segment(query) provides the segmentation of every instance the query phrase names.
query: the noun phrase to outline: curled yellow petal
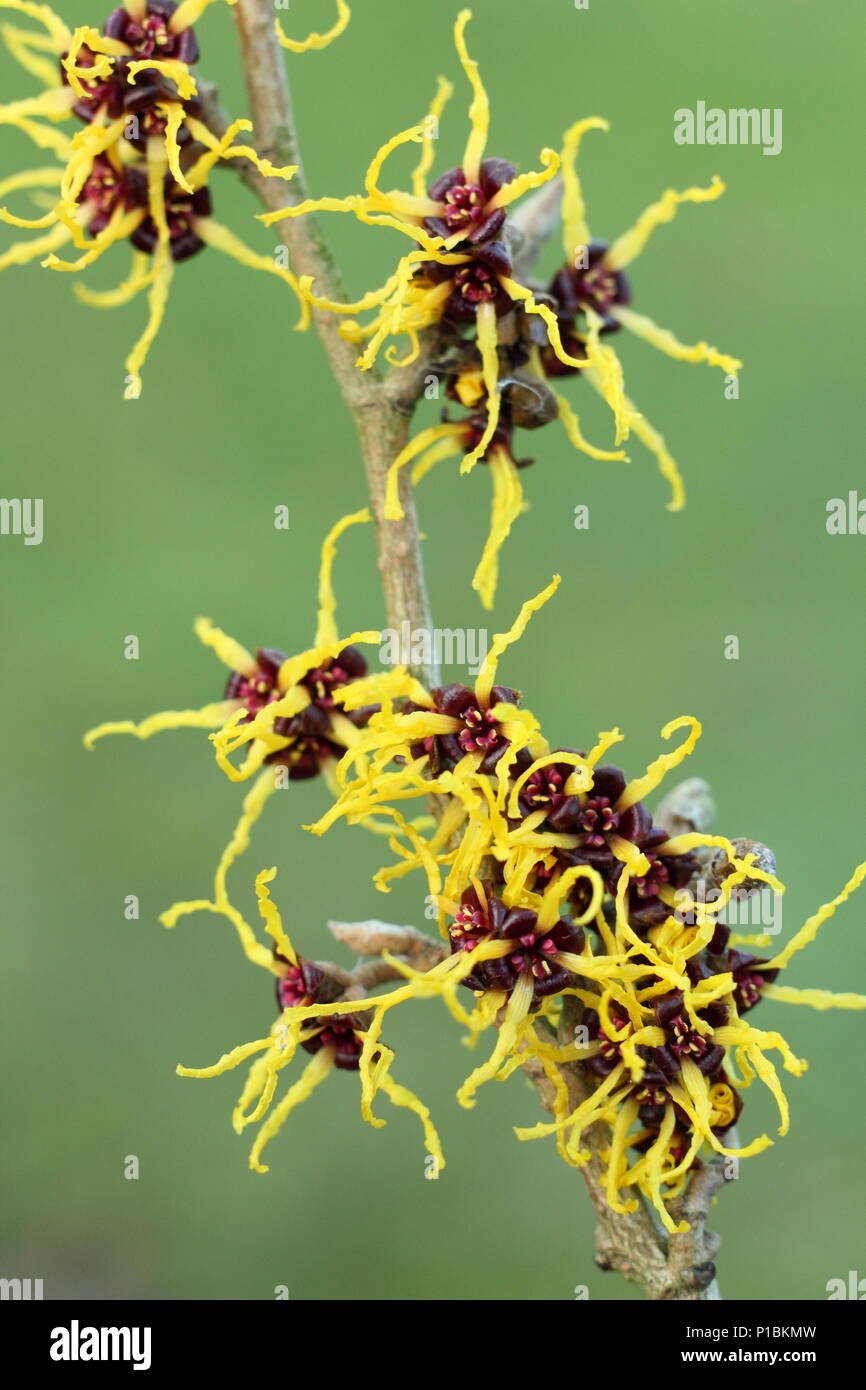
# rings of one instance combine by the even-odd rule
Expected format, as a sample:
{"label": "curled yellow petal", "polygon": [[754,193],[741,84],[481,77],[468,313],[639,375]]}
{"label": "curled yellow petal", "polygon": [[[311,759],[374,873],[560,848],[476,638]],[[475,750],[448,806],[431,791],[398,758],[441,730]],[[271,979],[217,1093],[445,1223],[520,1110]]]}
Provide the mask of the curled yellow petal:
{"label": "curled yellow petal", "polygon": [[371,515],[368,507],[357,512],[343,517],[329,531],[322,545],[319,578],[319,607],[315,643],[317,647],[333,644],[338,641],[338,633],[335,619],[336,609],[336,597],[333,589],[332,578],[333,565],[336,554],[336,544],[339,538],[346,530],[355,525],[371,522]]}
{"label": "curled yellow petal", "polygon": [[720,367],[725,373],[736,373],[743,365],[741,361],[725,354],[704,342],[693,345],[683,345],[670,330],[661,327],[648,317],[624,306],[617,305],[615,311],[615,317],[627,329],[674,359],[694,363],[705,362],[710,365]]}
{"label": "curled yellow petal", "polygon": [[681,192],[671,189],[666,190],[659,200],[647,208],[640,216],[634,226],[616,240],[605,254],[604,264],[616,270],[623,269],[641,253],[653,231],[661,224],[672,221],[679,206],[685,202],[701,203],[715,200],[725,192],[725,184],[715,175],[709,188],[691,187]]}
{"label": "curled yellow petal", "polygon": [[281,46],[295,53],[302,53],[324,49],[344,32],[351,18],[351,10],[345,0],[337,0],[338,16],[333,26],[324,33],[311,32],[305,40],[292,40],[286,36],[279,19],[275,19],[275,33]]}
{"label": "curled yellow petal", "polygon": [[592,129],[609,130],[609,123],[601,117],[590,117],[577,121],[564,135],[561,159],[564,191],[562,209],[564,251],[570,265],[574,263],[574,258],[579,248],[589,245],[590,235],[585,216],[585,207],[581,185],[576,166],[577,154],[583,134]]}

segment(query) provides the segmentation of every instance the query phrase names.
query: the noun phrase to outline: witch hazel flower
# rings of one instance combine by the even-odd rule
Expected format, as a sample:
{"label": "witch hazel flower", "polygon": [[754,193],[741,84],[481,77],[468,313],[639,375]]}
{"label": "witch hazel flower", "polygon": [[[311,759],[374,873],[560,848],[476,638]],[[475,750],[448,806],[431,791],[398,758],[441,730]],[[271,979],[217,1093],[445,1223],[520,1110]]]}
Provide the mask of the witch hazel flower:
{"label": "witch hazel flower", "polygon": [[[577,121],[566,134],[561,155],[564,188],[563,209],[563,244],[567,262],[553,275],[547,294],[555,309],[567,354],[553,354],[543,344],[533,352],[533,364],[538,372],[554,379],[570,375],[583,376],[608,404],[614,414],[617,445],[628,439],[631,430],[654,456],[671,489],[670,510],[680,510],[686,498],[679,470],[662,436],[625,394],[623,368],[609,338],[623,328],[676,360],[717,366],[727,374],[737,374],[743,363],[702,341],[693,345],[683,344],[668,330],[632,306],[632,287],[626,272],[643,250],[657,228],[673,219],[681,204],[713,202],[726,191],[722,180],[714,176],[709,186],[667,191],[641,214],[634,225],[611,244],[593,240],[588,226],[582,185],[577,170],[577,155],[583,136],[591,129],[609,130],[608,123],[598,116]],[[574,411],[565,397],[557,396],[560,417],[569,435],[579,448]]]}
{"label": "witch hazel flower", "polygon": [[[232,160],[245,159],[264,177],[290,180],[297,166],[277,167],[237,136],[253,129],[249,120],[235,120],[217,135],[204,119],[195,69],[200,50],[193,26],[213,0],[132,0],[112,11],[101,31],[85,25],[71,30],[47,5],[26,0],[0,0],[0,9],[15,11],[36,22],[37,29],[3,28],[6,45],[13,58],[44,85],[40,94],[0,106],[0,124],[11,124],[56,158],[55,166],[25,169],[0,180],[0,197],[50,190],[56,201],[47,213],[33,217],[0,206],[0,222],[42,234],[13,244],[0,255],[0,270],[37,261],[50,270],[79,274],[123,241],[130,243],[130,270],[114,289],[98,290],[76,281],[77,298],[94,308],[115,308],[147,294],[148,320],[125,360],[124,398],[135,401],[141,395],[143,367],[164,319],[176,266],[210,247],[247,267],[274,276],[299,295],[299,285],[290,268],[251,248],[213,215],[210,181],[213,168]],[[336,25],[330,36],[314,35],[292,46],[300,52],[323,46],[338,33]],[[304,330],[310,323],[309,303],[301,298],[297,329]],[[68,133],[59,128],[69,120],[80,127]],[[341,3],[342,32],[349,15]]]}
{"label": "witch hazel flower", "polygon": [[[277,872],[272,868],[256,875],[255,890],[259,911],[273,944],[270,952],[257,938],[252,927],[245,923],[246,931],[258,949],[250,958],[274,976],[280,1015],[267,1036],[234,1048],[212,1065],[195,1068],[178,1065],[177,1075],[193,1078],[216,1078],[253,1058],[245,1086],[233,1112],[233,1127],[239,1135],[249,1126],[261,1122],[248,1159],[254,1172],[266,1173],[269,1167],[261,1162],[261,1154],[292,1113],[334,1072],[357,1073],[361,1087],[361,1116],[377,1129],[386,1123],[375,1115],[372,1107],[380,1091],[396,1107],[410,1110],[420,1121],[427,1153],[435,1160],[437,1173],[446,1167],[441,1143],[426,1106],[390,1074],[395,1054],[380,1038],[382,1015],[358,1010],[353,1001],[341,1007],[341,986],[325,967],[300,957],[285,929],[278,909],[268,889]],[[297,1079],[276,1099],[283,1073],[293,1062],[299,1049],[310,1057]]]}
{"label": "witch hazel flower", "polygon": [[[165,710],[140,721],[110,721],[88,731],[84,741],[88,750],[108,735],[125,734],[144,740],[161,731],[185,728],[210,730],[217,763],[233,783],[256,777],[242,804],[242,812],[216,870],[213,898],[178,903],[161,915],[164,924],[171,927],[182,916],[201,909],[219,913],[230,918],[247,949],[252,950],[251,934],[229,901],[226,884],[228,870],[248,845],[250,833],[272,795],[282,785],[318,777],[332,778],[337,761],[355,744],[375,708],[378,689],[401,688],[402,670],[370,676],[359,646],[380,641],[379,631],[363,630],[342,637],[338,635],[332,573],[338,539],[348,528],[371,521],[368,509],[341,518],[323,542],[319,581],[320,606],[314,642],[311,648],[291,657],[276,648],[258,648],[254,654],[203,617],[196,621],[195,632],[201,642],[211,648],[229,672],[222,698],[198,708]],[[231,755],[244,748],[244,761],[236,766]],[[364,698],[345,708],[350,696],[361,692]]]}

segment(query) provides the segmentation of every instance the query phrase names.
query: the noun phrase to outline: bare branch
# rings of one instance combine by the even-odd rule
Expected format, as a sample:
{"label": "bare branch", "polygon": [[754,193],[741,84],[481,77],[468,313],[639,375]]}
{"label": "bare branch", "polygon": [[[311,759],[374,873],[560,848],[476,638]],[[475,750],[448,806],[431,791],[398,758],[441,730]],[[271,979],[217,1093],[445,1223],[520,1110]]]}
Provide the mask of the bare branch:
{"label": "bare branch", "polygon": [[[389,626],[400,629],[405,621],[411,631],[432,629],[414,503],[407,469],[402,472],[400,484],[404,518],[398,522],[384,520],[385,487],[389,466],[407,442],[411,409],[421,390],[420,366],[397,387],[385,388],[373,373],[361,373],[356,366],[356,349],[339,334],[339,316],[313,309],[313,319],[345,403],[352,412],[359,435],[377,533],[378,558]],[[233,10],[238,28],[255,133],[261,152],[278,164],[297,164],[298,171],[291,183],[265,178],[249,167],[241,172],[269,212],[299,202],[305,197],[306,189],[282,53],[274,32],[274,12],[269,0],[239,0]],[[295,275],[313,277],[316,294],[340,301],[345,297],[340,277],[312,214],[275,223]],[[412,672],[428,686],[440,683],[436,667],[417,665]]]}

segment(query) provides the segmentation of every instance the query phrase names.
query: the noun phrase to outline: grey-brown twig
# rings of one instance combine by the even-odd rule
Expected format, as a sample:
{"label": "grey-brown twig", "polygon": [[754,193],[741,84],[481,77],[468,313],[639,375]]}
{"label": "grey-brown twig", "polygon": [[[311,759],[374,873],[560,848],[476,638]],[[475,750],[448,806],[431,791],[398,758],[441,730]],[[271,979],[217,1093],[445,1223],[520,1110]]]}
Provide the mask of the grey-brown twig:
{"label": "grey-brown twig", "polygon": [[[423,381],[423,359],[409,374],[385,383],[374,373],[357,370],[357,350],[340,335],[338,316],[313,309],[313,318],[343,399],[353,415],[359,438],[376,526],[378,557],[388,625],[399,630],[408,621],[410,632],[432,629],[412,490],[406,469],[401,476],[402,521],[384,520],[385,489],[388,467],[407,441],[411,415]],[[304,199],[306,188],[282,52],[274,32],[274,11],[270,0],[239,0],[234,8],[258,150],[278,165],[297,164],[297,173],[290,182],[264,177],[249,165],[242,173],[268,211],[275,211]],[[340,277],[311,214],[275,223],[295,275],[313,277],[315,294],[340,301],[345,298]],[[418,665],[413,673],[427,685],[439,684],[439,672],[432,666]]]}

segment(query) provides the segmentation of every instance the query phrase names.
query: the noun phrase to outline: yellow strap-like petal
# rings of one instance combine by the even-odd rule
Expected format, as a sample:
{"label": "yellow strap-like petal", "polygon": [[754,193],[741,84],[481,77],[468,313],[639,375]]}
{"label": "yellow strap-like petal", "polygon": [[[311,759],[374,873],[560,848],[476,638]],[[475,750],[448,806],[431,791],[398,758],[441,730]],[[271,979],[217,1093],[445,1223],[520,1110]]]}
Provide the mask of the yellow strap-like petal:
{"label": "yellow strap-like petal", "polygon": [[[168,21],[168,30],[173,34],[179,33],[195,24],[213,0],[182,0]],[[237,0],[226,0],[231,5],[235,4]]]}
{"label": "yellow strap-like petal", "polygon": [[523,503],[523,492],[516,465],[505,448],[495,448],[490,452],[489,464],[493,485],[490,527],[482,555],[472,579],[472,587],[478,592],[483,608],[492,609],[498,580],[498,561],[499,551],[507,538],[514,522],[520,514]]}
{"label": "yellow strap-like petal", "polygon": [[648,317],[624,306],[615,306],[614,315],[622,326],[674,359],[694,363],[705,362],[712,366],[719,366],[725,373],[734,374],[743,366],[741,361],[720,352],[715,348],[702,341],[694,345],[684,345],[668,330],[661,327]]}
{"label": "yellow strap-like petal", "polygon": [[579,424],[579,418],[565,398],[556,395],[559,417],[566,431],[568,438],[575,448],[594,459],[616,461],[630,461],[627,456],[622,450],[606,451],[589,444],[582,435]]}
{"label": "yellow strap-like petal", "polygon": [[773,957],[766,968],[782,968],[787,966],[794,954],[812,942],[821,926],[834,915],[836,908],[846,901],[849,896],[861,885],[866,877],[866,860],[857,867],[845,886],[835,898],[821,907],[812,915],[787,944],[782,951]]}
{"label": "yellow strap-like petal", "polygon": [[236,235],[223,225],[209,218],[195,218],[194,230],[206,244],[214,247],[246,267],[274,275],[290,287],[298,299],[300,309],[299,318],[294,328],[299,331],[305,331],[310,321],[309,305],[301,295],[297,279],[288,268],[277,265],[272,257],[251,251]]}
{"label": "yellow strap-like petal", "polygon": [[234,701],[222,701],[196,709],[158,712],[138,723],[131,721],[116,721],[104,723],[87,732],[84,736],[84,745],[89,751],[99,739],[108,735],[119,734],[129,734],[139,739],[144,740],[159,732],[172,729],[189,728],[211,729],[220,727],[235,706]]}
{"label": "yellow strap-like petal", "polygon": [[689,732],[682,744],[671,753],[662,754],[650,764],[644,776],[633,780],[629,783],[616,803],[616,811],[620,813],[641,801],[656,789],[668,772],[680,764],[693,750],[702,733],[702,727],[698,720],[690,716],[681,716],[667,723],[661,731],[661,736],[666,740],[680,728],[688,728]]}
{"label": "yellow strap-like petal", "polygon": [[14,265],[24,265],[57,248],[69,239],[69,231],[64,225],[53,226],[46,235],[28,242],[24,241],[15,243],[0,256],[0,271]]}
{"label": "yellow strap-like petal", "polygon": [[468,473],[485,454],[493,438],[498,425],[501,407],[499,384],[499,364],[497,318],[493,302],[480,303],[476,311],[476,343],[481,356],[483,377],[486,393],[487,418],[485,428],[476,446],[461,459],[460,470],[462,474]]}
{"label": "yellow strap-like petal", "polygon": [[672,221],[679,206],[687,202],[699,203],[713,201],[725,192],[725,183],[715,175],[709,188],[691,187],[681,192],[671,189],[666,190],[659,200],[647,208],[640,216],[634,226],[616,240],[604,255],[604,264],[615,270],[622,270],[641,253],[653,231],[661,224]]}
{"label": "yellow strap-like petal", "polygon": [[433,161],[435,141],[438,137],[439,124],[445,105],[453,93],[453,85],[445,78],[441,76],[437,79],[437,90],[431,102],[427,115],[422,123],[423,134],[421,155],[411,177],[413,195],[417,198],[424,198],[426,191],[426,182],[428,173]]}
{"label": "yellow strap-like petal", "polygon": [[475,683],[475,693],[484,708],[488,706],[492,688],[496,680],[499,659],[509,647],[522,636],[533,614],[541,608],[556,591],[561,581],[560,575],[555,575],[549,585],[534,597],[523,604],[518,615],[510,629],[503,633],[495,634],[493,642],[485,657]]}
{"label": "yellow strap-like petal", "polygon": [[499,190],[490,201],[489,207],[497,209],[506,207],[529,191],[540,187],[555,176],[560,166],[560,159],[556,151],[545,147],[541,152],[540,158],[544,167],[542,171],[528,171],[514,179]]}
{"label": "yellow strap-like petal", "polygon": [[333,644],[338,641],[338,632],[335,619],[336,611],[336,599],[332,582],[333,565],[336,554],[336,544],[341,535],[352,526],[371,522],[371,513],[367,507],[357,512],[342,517],[329,531],[322,545],[320,565],[318,594],[319,604],[315,643],[317,647]]}
{"label": "yellow strap-like petal", "polygon": [[275,32],[281,46],[295,53],[302,53],[324,49],[344,32],[351,18],[351,10],[345,0],[337,0],[338,17],[333,26],[324,33],[311,32],[305,40],[292,40],[286,36],[279,19],[275,19]]}
{"label": "yellow strap-like petal", "polygon": [[462,66],[472,88],[473,98],[468,112],[471,129],[465,149],[462,166],[466,183],[477,183],[480,175],[480,168],[487,141],[490,116],[489,101],[479,73],[478,63],[470,57],[465,40],[465,28],[472,16],[470,10],[464,9],[459,13],[454,30],[454,42]]}
{"label": "yellow strap-like petal", "polygon": [[260,1173],[269,1171],[268,1166],[260,1163],[259,1158],[266,1144],[279,1132],[291,1111],[308,1098],[329,1073],[333,1065],[333,1050],[323,1047],[312,1058],[299,1079],[290,1089],[273,1111],[259,1131],[250,1154],[249,1163],[253,1170]]}
{"label": "yellow strap-like petal", "polygon": [[584,133],[592,129],[609,130],[608,122],[599,117],[589,117],[576,122],[564,135],[561,160],[564,192],[562,210],[564,249],[569,265],[573,265],[578,250],[589,245],[590,235],[585,216],[585,207],[580,179],[577,172],[576,163],[579,146]]}

